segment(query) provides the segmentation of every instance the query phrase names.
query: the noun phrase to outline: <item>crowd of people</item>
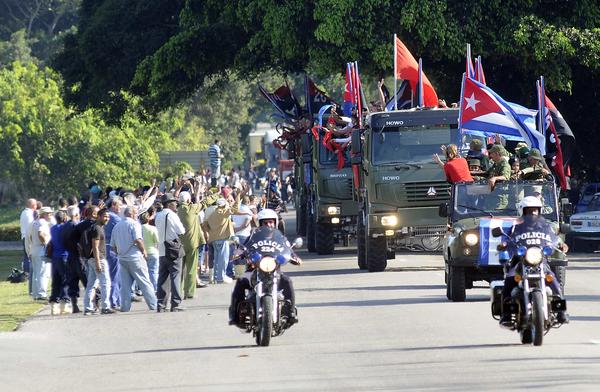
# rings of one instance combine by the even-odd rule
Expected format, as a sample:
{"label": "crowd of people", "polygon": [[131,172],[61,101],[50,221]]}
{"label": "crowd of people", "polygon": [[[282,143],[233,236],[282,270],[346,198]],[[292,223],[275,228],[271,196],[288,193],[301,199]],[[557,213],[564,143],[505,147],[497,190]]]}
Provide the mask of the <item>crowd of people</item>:
{"label": "crowd of people", "polygon": [[[251,234],[252,228],[258,226],[257,215],[262,209],[272,208],[279,212],[287,208],[281,197],[283,185],[275,169],[269,171],[264,189],[260,197],[255,192],[260,186],[253,171],[232,170],[225,176],[220,169],[221,152],[210,155],[212,169],[158,182],[132,190],[103,188],[98,184],[90,183],[89,194],[81,198],[59,199],[56,210],[34,199],[29,199],[21,215],[21,235],[24,249],[23,268],[29,275],[29,292],[34,300],[47,301],[51,304],[51,314],[80,313],[87,315],[130,311],[132,301],[145,301],[148,309],[160,312],[169,310],[173,312],[184,310],[182,301],[196,297],[196,289],[212,284],[230,283],[244,273],[245,266],[234,266],[231,260],[234,235],[243,243]],[[82,290],[84,299],[78,301]]]}

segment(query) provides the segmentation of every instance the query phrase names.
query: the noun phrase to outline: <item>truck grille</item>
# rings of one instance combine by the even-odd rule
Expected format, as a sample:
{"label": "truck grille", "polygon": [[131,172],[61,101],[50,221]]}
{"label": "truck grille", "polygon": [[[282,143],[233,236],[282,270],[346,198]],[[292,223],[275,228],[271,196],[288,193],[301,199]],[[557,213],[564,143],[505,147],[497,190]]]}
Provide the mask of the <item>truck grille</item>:
{"label": "truck grille", "polygon": [[340,178],[336,179],[327,179],[322,182],[324,186],[322,192],[320,192],[322,197],[330,197],[339,199],[343,200],[347,200],[352,199],[353,185],[352,178]]}
{"label": "truck grille", "polygon": [[[450,184],[444,181],[435,182],[421,183],[419,182],[405,183],[401,185],[401,191],[404,195],[406,201],[411,202],[436,201],[445,201],[450,199]],[[430,192],[432,190],[436,193]]]}

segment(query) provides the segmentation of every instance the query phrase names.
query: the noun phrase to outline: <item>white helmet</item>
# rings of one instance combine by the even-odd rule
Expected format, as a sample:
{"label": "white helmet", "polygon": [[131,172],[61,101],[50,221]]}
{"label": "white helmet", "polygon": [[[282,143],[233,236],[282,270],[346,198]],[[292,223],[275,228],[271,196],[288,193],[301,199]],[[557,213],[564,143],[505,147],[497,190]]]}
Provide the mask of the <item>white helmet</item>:
{"label": "white helmet", "polygon": [[262,209],[257,215],[257,219],[260,227],[261,221],[267,219],[271,219],[275,220],[275,226],[277,229],[278,225],[278,216],[276,212],[274,210],[270,209]]}
{"label": "white helmet", "polygon": [[519,216],[523,216],[523,209],[526,208],[538,208],[541,210],[542,206],[542,202],[541,199],[535,196],[527,196],[522,199],[519,204],[518,209]]}

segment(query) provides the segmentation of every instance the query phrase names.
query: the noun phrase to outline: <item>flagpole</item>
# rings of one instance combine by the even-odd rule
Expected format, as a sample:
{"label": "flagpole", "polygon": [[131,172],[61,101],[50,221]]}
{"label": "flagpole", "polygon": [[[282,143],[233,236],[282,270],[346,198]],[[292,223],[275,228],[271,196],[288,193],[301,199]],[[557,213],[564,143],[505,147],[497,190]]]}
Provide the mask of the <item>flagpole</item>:
{"label": "flagpole", "polygon": [[417,96],[418,102],[418,106],[420,107],[424,107],[424,102],[423,83],[423,79],[422,62],[422,58],[419,58],[418,67],[418,98]]}
{"label": "flagpole", "polygon": [[393,43],[394,51],[394,110],[398,110],[397,103],[397,46],[396,44],[397,36],[398,35],[394,34],[394,39]]}
{"label": "flagpole", "polygon": [[356,61],[354,62],[355,66],[356,75],[357,83],[357,109],[359,125],[359,128],[362,128],[362,102],[361,89],[362,89],[358,67],[358,62]]}
{"label": "flagpole", "polygon": [[536,80],[537,104],[538,108],[537,125],[539,131],[543,134],[545,133],[543,127],[543,114],[544,116],[541,100],[542,89],[541,82],[541,77],[540,75],[540,80]]}
{"label": "flagpole", "polygon": [[459,105],[458,130],[458,141],[457,146],[459,146],[459,150],[462,146],[462,139],[463,135],[462,126],[463,112],[464,92],[466,80],[466,72],[464,72],[462,78],[461,89]]}

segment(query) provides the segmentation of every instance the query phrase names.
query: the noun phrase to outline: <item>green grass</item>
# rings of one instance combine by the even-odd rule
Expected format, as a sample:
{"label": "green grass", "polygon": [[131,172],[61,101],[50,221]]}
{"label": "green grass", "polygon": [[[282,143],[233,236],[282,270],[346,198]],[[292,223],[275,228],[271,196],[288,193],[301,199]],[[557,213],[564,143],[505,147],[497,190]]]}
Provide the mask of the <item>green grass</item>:
{"label": "green grass", "polygon": [[38,302],[34,302],[28,294],[27,290],[28,286],[27,282],[15,284],[5,281],[6,277],[10,274],[11,269],[15,267],[20,267],[22,255],[22,251],[4,250],[0,250],[0,332],[11,331],[16,329],[18,325],[40,309],[43,305]]}
{"label": "green grass", "polygon": [[0,206],[0,227],[5,226],[19,226],[20,222],[20,214],[23,208],[19,206]]}

